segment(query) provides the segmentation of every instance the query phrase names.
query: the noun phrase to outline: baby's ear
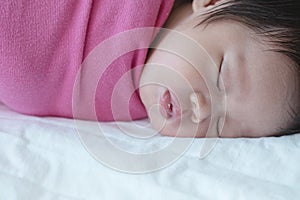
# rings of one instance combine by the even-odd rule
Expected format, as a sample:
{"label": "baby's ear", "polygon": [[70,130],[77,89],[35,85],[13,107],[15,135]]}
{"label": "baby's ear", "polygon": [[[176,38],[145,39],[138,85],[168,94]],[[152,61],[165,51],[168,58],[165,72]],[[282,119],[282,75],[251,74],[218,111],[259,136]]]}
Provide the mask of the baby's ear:
{"label": "baby's ear", "polygon": [[193,0],[192,4],[193,12],[197,12],[202,8],[212,5],[216,5],[214,4],[219,1],[225,1],[223,0]]}

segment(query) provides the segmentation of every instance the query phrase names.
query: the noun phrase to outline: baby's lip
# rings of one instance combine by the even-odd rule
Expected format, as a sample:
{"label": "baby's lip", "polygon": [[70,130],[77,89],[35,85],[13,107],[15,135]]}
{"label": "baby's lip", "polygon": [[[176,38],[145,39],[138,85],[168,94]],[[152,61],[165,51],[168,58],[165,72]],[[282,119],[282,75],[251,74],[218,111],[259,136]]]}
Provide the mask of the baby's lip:
{"label": "baby's lip", "polygon": [[[181,114],[181,110],[177,99],[170,91],[166,89],[161,95],[159,101],[160,109],[159,107],[160,112],[164,118],[168,119],[171,118],[176,118],[176,119],[180,118]],[[170,110],[169,106],[172,105],[172,112],[170,112]]]}

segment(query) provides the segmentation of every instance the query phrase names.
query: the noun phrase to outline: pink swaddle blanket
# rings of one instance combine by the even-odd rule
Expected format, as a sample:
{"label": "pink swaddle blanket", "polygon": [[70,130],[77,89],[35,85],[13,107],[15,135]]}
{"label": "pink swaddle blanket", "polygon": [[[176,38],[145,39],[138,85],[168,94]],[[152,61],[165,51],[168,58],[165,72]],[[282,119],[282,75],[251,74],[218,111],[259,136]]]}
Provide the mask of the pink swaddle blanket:
{"label": "pink swaddle blanket", "polygon": [[[149,0],[145,1],[135,0],[81,0],[77,1],[71,0],[53,0],[49,1],[33,0],[17,0],[13,1],[3,0],[0,5],[0,100],[9,107],[21,113],[43,116],[52,116],[73,117],[72,108],[72,99],[75,77],[82,63],[92,50],[104,40],[118,33],[135,28],[146,27],[161,27],[167,18],[173,5],[173,0]],[[113,116],[111,106],[111,97],[114,86],[120,77],[130,69],[145,62],[147,49],[130,52],[121,56],[111,64],[99,81],[95,96],[95,110],[99,121],[124,120],[130,120],[121,114],[117,120]],[[120,98],[120,105],[129,109],[132,119],[146,118],[146,112],[141,102],[137,92],[132,95],[128,106]],[[133,81],[129,80],[127,84],[123,84],[120,97],[133,87]],[[77,116],[78,118],[89,119],[89,116]],[[140,76],[141,70],[137,70],[136,77]],[[107,67],[101,66],[100,62],[98,67]]]}

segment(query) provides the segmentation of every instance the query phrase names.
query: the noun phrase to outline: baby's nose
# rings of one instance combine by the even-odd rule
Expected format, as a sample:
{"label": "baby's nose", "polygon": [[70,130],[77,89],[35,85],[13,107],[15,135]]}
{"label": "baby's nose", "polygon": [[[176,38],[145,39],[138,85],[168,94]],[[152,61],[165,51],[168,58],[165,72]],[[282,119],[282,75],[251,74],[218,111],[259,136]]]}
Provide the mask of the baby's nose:
{"label": "baby's nose", "polygon": [[210,116],[210,105],[209,101],[211,101],[201,93],[199,92],[193,92],[190,96],[190,100],[192,107],[192,113],[191,120],[195,123],[199,123],[204,120],[208,117]]}

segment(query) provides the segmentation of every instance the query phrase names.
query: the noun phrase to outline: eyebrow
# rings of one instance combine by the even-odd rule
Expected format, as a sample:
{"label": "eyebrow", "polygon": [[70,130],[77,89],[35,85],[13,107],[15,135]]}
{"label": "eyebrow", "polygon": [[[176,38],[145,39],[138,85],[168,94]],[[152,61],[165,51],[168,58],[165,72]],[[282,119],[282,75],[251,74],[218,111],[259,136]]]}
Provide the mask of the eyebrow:
{"label": "eyebrow", "polygon": [[[242,100],[248,97],[244,95],[246,94],[250,94],[250,79],[249,66],[245,54],[242,54],[238,53],[231,56],[225,60],[225,64],[224,67],[227,68],[223,76],[225,80],[224,83],[226,90],[225,92],[230,94],[234,94],[234,98],[240,99]],[[251,128],[250,130],[249,127],[244,127],[240,125],[243,123],[242,119],[237,119],[233,118],[230,114],[230,110],[226,112],[226,116],[227,126],[231,127],[231,131],[236,132],[238,129],[240,134],[251,132]],[[237,129],[236,124],[238,124],[238,128]],[[234,81],[237,80],[237,82]]]}
{"label": "eyebrow", "polygon": [[[233,58],[226,64],[230,65],[228,66],[228,70],[226,74],[228,76],[226,80],[229,82],[229,92],[233,92],[238,95],[238,97],[244,96],[244,94],[249,94],[250,88],[250,76],[249,69],[247,69],[251,66],[247,66],[248,63],[246,58],[244,54],[238,54],[240,55],[233,56]],[[237,82],[233,81],[237,80]]]}

